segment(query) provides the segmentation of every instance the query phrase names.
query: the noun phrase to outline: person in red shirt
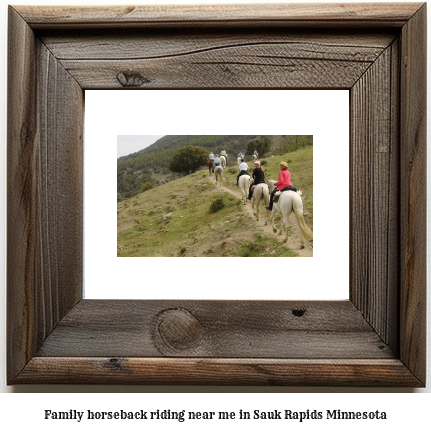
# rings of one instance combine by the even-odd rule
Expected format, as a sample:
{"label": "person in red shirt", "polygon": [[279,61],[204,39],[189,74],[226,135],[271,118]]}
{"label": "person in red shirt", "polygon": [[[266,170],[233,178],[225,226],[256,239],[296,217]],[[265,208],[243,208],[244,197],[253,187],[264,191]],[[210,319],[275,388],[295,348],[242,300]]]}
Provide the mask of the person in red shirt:
{"label": "person in red shirt", "polygon": [[282,161],[279,165],[280,165],[280,172],[278,182],[275,182],[275,186],[277,186],[272,192],[270,196],[270,201],[269,206],[265,209],[272,211],[274,196],[277,191],[284,191],[291,190],[297,192],[297,189],[293,187],[291,180],[291,175],[288,169],[288,166],[286,162]]}

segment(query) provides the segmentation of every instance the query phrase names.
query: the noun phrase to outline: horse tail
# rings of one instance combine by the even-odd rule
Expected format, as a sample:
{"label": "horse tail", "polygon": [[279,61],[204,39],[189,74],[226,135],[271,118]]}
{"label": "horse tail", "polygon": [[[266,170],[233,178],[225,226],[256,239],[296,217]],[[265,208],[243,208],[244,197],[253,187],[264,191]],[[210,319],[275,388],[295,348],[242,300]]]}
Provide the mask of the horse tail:
{"label": "horse tail", "polygon": [[302,201],[300,197],[300,196],[295,193],[292,194],[293,206],[293,210],[296,216],[298,223],[299,226],[303,235],[306,240],[312,240],[313,236],[312,232],[306,224],[305,221],[303,214]]}
{"label": "horse tail", "polygon": [[269,204],[270,199],[269,194],[269,188],[264,186],[266,186],[265,183],[262,187],[262,193],[265,205],[266,206],[270,205]]}

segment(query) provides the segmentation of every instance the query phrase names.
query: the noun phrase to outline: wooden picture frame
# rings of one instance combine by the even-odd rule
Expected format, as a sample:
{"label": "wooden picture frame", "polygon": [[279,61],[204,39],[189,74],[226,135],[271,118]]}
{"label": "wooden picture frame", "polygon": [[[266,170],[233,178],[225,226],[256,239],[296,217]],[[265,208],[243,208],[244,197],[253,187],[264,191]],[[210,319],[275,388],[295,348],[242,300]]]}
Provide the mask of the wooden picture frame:
{"label": "wooden picture frame", "polygon": [[[7,384],[48,383],[377,386],[421,387],[425,385],[426,259],[426,3],[359,3],[355,4],[311,4],[156,7],[9,7],[7,173]],[[346,301],[203,301],[196,300],[124,301],[82,300],[83,260],[83,129],[84,89],[232,89],[237,88],[350,89],[350,298]]]}

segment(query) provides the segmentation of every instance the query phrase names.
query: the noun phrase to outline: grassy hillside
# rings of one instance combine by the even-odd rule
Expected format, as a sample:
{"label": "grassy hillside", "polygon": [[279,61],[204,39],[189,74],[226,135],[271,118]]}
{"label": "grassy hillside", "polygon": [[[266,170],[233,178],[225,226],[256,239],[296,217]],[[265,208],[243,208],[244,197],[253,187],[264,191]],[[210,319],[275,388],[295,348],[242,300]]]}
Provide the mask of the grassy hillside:
{"label": "grassy hillside", "polygon": [[[246,212],[241,200],[232,195],[228,190],[238,194],[236,183],[237,167],[225,169],[226,178],[222,185],[229,190],[214,185],[214,181],[205,170],[178,179],[142,193],[117,205],[117,253],[118,257],[131,256],[296,256],[276,235],[263,235],[256,229],[258,223]],[[307,148],[283,155],[262,159],[267,179],[277,179],[279,171],[278,163],[283,159],[289,163],[293,184],[303,190],[304,209],[307,224],[312,229],[313,188],[312,147]],[[212,206],[217,202],[223,205],[219,211],[211,212]]]}
{"label": "grassy hillside", "polygon": [[[249,142],[254,139],[263,136],[249,135],[169,135],[163,137],[150,146],[138,152],[117,159],[117,195],[118,201],[134,196],[151,186],[158,186],[169,182],[181,176],[169,170],[169,163],[175,153],[181,148],[187,145],[200,146],[204,148],[209,152],[220,153],[223,149],[227,151],[228,157],[228,166],[236,165],[236,157],[240,150],[245,153]],[[271,135],[272,147],[270,154],[276,154],[298,148],[312,143],[312,136],[293,136]],[[251,160],[251,155],[247,155],[246,160]]]}
{"label": "grassy hillside", "polygon": [[160,139],[150,146],[138,152],[119,158],[117,162],[117,185],[118,201],[134,196],[141,192],[144,184],[151,183],[155,186],[161,185],[180,177],[181,176],[169,170],[169,163],[174,154],[181,148],[188,145],[204,147],[208,152],[220,153],[224,148],[227,152],[228,156],[228,164],[235,164],[235,157],[240,151],[245,152],[248,142],[257,136],[233,135],[226,136],[224,135],[168,135]]}

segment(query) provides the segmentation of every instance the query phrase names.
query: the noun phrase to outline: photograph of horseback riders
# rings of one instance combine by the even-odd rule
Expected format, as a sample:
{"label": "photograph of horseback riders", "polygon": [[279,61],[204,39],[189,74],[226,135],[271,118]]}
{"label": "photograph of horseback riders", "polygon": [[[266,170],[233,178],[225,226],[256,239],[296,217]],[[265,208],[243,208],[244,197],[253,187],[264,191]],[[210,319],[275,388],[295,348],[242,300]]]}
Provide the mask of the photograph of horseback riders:
{"label": "photograph of horseback riders", "polygon": [[117,257],[313,257],[313,135],[117,135]]}

